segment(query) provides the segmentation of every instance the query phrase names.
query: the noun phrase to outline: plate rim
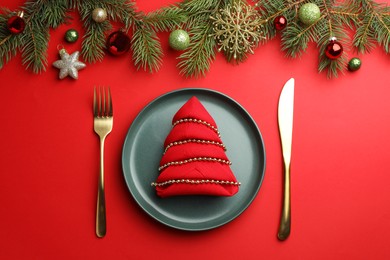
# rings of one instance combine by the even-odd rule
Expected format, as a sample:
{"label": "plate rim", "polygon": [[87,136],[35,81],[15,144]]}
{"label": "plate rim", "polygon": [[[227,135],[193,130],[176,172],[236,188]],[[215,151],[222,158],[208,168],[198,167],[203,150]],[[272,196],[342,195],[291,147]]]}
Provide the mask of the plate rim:
{"label": "plate rim", "polygon": [[[207,88],[197,88],[194,87],[190,88],[184,88],[170,91],[156,97],[146,104],[136,115],[126,133],[122,148],[122,172],[126,186],[132,197],[140,208],[151,217],[155,220],[164,225],[175,229],[187,231],[203,231],[213,229],[224,225],[232,221],[241,215],[252,203],[257,196],[264,180],[266,167],[266,152],[264,140],[261,132],[256,122],[249,112],[239,103],[231,97],[219,91]],[[166,96],[170,96],[181,92],[185,93],[189,93],[193,91],[198,91],[203,93],[211,93],[215,95],[220,96],[237,106],[248,118],[254,129],[254,131],[258,137],[261,144],[261,151],[258,152],[263,155],[263,165],[260,172],[261,176],[256,189],[247,201],[245,206],[238,210],[236,214],[232,217],[215,225],[209,225],[211,226],[201,228],[193,227],[192,228],[175,225],[162,220],[150,212],[148,210],[143,204],[131,188],[131,181],[126,176],[125,167],[125,151],[130,138],[131,133],[136,124],[147,110]],[[175,223],[175,220],[171,221]]]}

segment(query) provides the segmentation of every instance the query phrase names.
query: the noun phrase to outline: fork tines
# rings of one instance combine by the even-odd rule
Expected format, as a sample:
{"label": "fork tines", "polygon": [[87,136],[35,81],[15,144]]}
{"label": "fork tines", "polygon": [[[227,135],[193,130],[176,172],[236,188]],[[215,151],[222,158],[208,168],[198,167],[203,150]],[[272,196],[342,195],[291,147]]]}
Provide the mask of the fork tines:
{"label": "fork tines", "polygon": [[105,87],[98,86],[98,88],[94,87],[93,108],[93,112],[95,117],[109,117],[113,116],[113,111],[110,87]]}

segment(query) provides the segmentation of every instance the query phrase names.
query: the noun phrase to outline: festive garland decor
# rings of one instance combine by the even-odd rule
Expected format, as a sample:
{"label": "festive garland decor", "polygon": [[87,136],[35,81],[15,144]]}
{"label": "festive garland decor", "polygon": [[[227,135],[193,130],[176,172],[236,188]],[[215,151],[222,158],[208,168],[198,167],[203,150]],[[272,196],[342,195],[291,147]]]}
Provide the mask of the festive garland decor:
{"label": "festive garland decor", "polygon": [[[146,14],[137,10],[135,2],[127,0],[29,0],[18,10],[0,9],[0,70],[19,50],[22,54],[23,66],[38,74],[47,68],[47,53],[49,37],[49,29],[54,29],[70,20],[69,11],[74,10],[79,12],[83,25],[81,58],[88,63],[102,61],[106,52],[116,55],[124,54],[130,47],[132,52],[132,61],[137,68],[153,72],[158,71],[162,63],[163,50],[158,36],[158,32],[171,32],[169,42],[174,49],[179,50],[179,61],[177,65],[181,73],[187,77],[205,76],[218,51],[222,51],[228,62],[235,63],[244,62],[255,49],[280,33],[281,37],[281,48],[288,57],[295,58],[301,55],[306,49],[309,42],[315,42],[319,50],[318,71],[327,71],[328,77],[335,77],[349,67],[351,71],[360,68],[361,62],[355,59],[348,62],[347,55],[343,47],[349,43],[359,53],[367,53],[378,44],[382,47],[387,55],[390,51],[390,8],[384,4],[377,3],[373,0],[253,0],[253,4],[245,0],[185,0]],[[78,33],[74,31],[67,32],[66,41],[73,42],[79,38]],[[112,21],[123,26],[119,31],[113,31]],[[349,31],[353,32],[352,39],[349,39]]]}

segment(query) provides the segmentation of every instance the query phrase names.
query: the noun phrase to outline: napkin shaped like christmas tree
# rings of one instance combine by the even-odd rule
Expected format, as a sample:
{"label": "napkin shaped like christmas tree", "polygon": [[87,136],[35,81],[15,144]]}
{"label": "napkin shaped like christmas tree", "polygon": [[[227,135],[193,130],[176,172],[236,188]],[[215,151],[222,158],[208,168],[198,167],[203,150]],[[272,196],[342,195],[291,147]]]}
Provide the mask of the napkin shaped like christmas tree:
{"label": "napkin shaped like christmas tree", "polygon": [[240,185],[230,168],[231,163],[225,153],[225,147],[221,140],[220,135],[214,120],[205,108],[196,97],[192,97],[180,108],[173,118],[172,123],[173,127],[166,139],[164,144],[165,150],[161,160],[159,169],[160,173],[156,181],[151,185],[155,186],[158,196],[163,197],[182,195],[201,195],[224,196],[231,196],[237,193]]}

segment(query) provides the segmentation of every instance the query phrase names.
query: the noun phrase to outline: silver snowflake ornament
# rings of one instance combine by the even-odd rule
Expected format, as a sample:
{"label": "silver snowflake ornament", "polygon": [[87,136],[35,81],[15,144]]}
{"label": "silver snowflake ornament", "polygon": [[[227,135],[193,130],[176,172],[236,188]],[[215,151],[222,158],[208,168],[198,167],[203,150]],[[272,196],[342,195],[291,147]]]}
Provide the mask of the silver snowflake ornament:
{"label": "silver snowflake ornament", "polygon": [[86,67],[84,63],[79,61],[79,52],[77,51],[71,54],[68,54],[65,49],[61,49],[59,52],[61,59],[61,60],[54,61],[53,66],[59,69],[60,69],[59,76],[60,80],[68,76],[72,77],[74,79],[78,79],[78,70],[80,70]]}

